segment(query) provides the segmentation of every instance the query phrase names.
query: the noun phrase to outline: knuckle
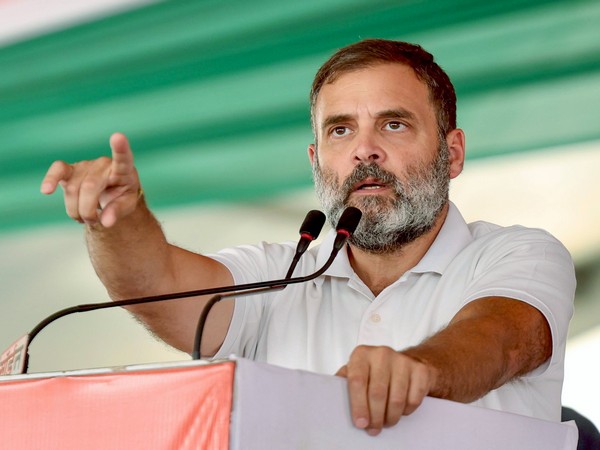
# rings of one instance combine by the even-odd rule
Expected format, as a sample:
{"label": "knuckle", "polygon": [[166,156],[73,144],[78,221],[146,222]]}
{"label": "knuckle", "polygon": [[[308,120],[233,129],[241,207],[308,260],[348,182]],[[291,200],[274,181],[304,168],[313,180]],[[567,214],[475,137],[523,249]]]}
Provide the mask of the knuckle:
{"label": "knuckle", "polygon": [[79,213],[67,207],[66,210],[66,214],[71,218],[75,220],[77,220],[81,217],[79,217]]}
{"label": "knuckle", "polygon": [[361,344],[355,347],[352,353],[351,357],[356,358],[364,358],[369,357],[377,361],[386,361],[397,352],[389,347],[385,346],[373,346]]}
{"label": "knuckle", "polygon": [[417,395],[422,399],[422,397],[426,396],[429,390],[428,387],[429,385],[428,380],[423,380],[423,382],[417,385],[415,390]]}
{"label": "knuckle", "polygon": [[66,195],[69,196],[73,196],[79,193],[79,185],[72,183],[67,182],[63,184],[63,188]]}
{"label": "knuckle", "polygon": [[61,160],[56,160],[51,164],[49,168],[49,172],[59,170],[69,165],[65,162]]}
{"label": "knuckle", "polygon": [[372,348],[373,353],[377,359],[384,361],[388,361],[392,358],[397,354],[397,352],[391,348],[387,346],[378,346]]}
{"label": "knuckle", "polygon": [[347,379],[348,384],[352,387],[358,387],[366,385],[367,381],[367,380],[366,376],[361,373],[360,373],[352,372],[354,373],[349,373]]}
{"label": "knuckle", "polygon": [[66,208],[66,212],[67,216],[76,221],[81,221],[82,219],[78,211],[75,209],[68,206]]}
{"label": "knuckle", "polygon": [[413,398],[409,398],[406,402],[405,408],[411,410],[411,411],[415,409],[422,404],[423,399],[425,395],[416,395],[418,396],[413,396]]}
{"label": "knuckle", "polygon": [[80,189],[86,191],[93,191],[97,189],[98,185],[98,183],[94,180],[87,178],[81,182]]}
{"label": "knuckle", "polygon": [[107,165],[111,164],[112,160],[110,157],[106,156],[101,156],[95,160],[95,163],[102,165]]}
{"label": "knuckle", "polygon": [[402,395],[395,395],[390,397],[388,400],[389,407],[394,410],[403,411],[406,405],[406,397]]}
{"label": "knuckle", "polygon": [[413,413],[421,404],[422,403],[422,399],[418,400],[420,401],[408,401],[405,406],[403,412],[403,414],[408,416],[409,415]]}
{"label": "knuckle", "polygon": [[386,384],[378,382],[379,383],[371,383],[369,390],[369,394],[372,399],[379,402],[386,400],[388,396],[388,388]]}
{"label": "knuckle", "polygon": [[354,356],[359,357],[363,355],[367,352],[369,347],[365,345],[357,345],[352,352],[352,356]]}

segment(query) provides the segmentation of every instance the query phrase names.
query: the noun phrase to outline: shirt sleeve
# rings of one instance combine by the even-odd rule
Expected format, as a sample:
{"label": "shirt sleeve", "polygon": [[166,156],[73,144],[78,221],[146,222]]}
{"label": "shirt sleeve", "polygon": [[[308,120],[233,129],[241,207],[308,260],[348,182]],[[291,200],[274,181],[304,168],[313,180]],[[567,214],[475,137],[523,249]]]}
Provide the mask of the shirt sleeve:
{"label": "shirt sleeve", "polygon": [[543,230],[515,226],[496,230],[481,237],[488,240],[481,248],[485,250],[475,260],[473,278],[467,289],[464,304],[483,297],[498,296],[511,298],[528,303],[540,311],[545,317],[551,330],[553,350],[551,358],[526,376],[534,377],[543,373],[550,367],[558,365],[562,369],[569,323],[572,316],[576,283],[574,266],[571,256],[565,247],[551,235]]}
{"label": "shirt sleeve", "polygon": [[[262,243],[255,245],[246,245],[222,250],[209,256],[224,265],[231,273],[235,284],[243,284],[284,278],[287,271],[284,261],[291,261],[294,252],[293,243],[274,244]],[[215,359],[226,358],[233,354],[252,359],[256,353],[257,343],[266,318],[265,301],[268,295],[262,294],[257,294],[236,298],[233,315],[227,334],[221,347],[214,356]]]}

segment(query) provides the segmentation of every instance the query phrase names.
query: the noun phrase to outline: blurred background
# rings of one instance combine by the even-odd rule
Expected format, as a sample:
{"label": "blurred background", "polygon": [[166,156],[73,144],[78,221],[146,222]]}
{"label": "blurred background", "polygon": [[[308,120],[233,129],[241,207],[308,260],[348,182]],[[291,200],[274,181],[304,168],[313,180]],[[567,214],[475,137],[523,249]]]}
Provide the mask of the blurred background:
{"label": "blurred background", "polygon": [[[421,1],[305,0],[301,2],[189,0],[162,2],[142,0],[0,0],[0,346],[2,350],[48,315],[61,308],[108,299],[87,258],[81,226],[65,217],[61,193],[45,198],[38,189],[46,169],[56,158],[71,162],[110,154],[108,139],[112,131],[126,132],[132,144],[147,198],[171,241],[189,249],[206,252],[245,242],[296,240],[298,227],[308,210],[316,207],[306,149],[311,140],[307,94],[316,69],[335,49],[369,36],[417,42],[433,53],[454,81],[458,96],[458,122],[467,134],[468,159],[464,173],[452,184],[451,197],[469,221],[484,219],[504,225],[519,224],[547,229],[564,242],[575,260],[578,278],[575,313],[569,335],[563,402],[600,424],[600,363],[600,179],[600,3],[595,0],[508,0],[501,2],[470,0]],[[115,309],[66,317],[44,330],[30,346],[30,371],[35,372],[190,359],[154,339],[124,311]]]}

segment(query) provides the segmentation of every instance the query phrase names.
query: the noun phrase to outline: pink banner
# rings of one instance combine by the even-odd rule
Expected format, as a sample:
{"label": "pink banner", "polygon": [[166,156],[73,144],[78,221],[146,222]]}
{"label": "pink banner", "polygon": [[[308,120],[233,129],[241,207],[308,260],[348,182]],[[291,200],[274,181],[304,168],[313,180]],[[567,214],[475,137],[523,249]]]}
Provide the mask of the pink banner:
{"label": "pink banner", "polygon": [[2,406],[0,416],[0,434],[3,448],[56,450],[73,449],[99,450],[114,449],[179,449],[229,449],[229,426],[235,365],[231,361],[212,365],[91,375],[65,376],[0,382],[0,397]]}

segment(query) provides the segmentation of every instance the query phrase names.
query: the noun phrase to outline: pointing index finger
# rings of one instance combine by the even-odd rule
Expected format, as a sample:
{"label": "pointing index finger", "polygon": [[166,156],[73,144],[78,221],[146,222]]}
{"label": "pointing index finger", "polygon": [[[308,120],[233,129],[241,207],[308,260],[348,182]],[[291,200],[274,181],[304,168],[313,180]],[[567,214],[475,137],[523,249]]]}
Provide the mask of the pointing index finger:
{"label": "pointing index finger", "polygon": [[111,175],[117,177],[129,175],[134,169],[133,154],[128,141],[125,135],[121,133],[114,133],[110,139],[110,144],[112,151],[112,158]]}

